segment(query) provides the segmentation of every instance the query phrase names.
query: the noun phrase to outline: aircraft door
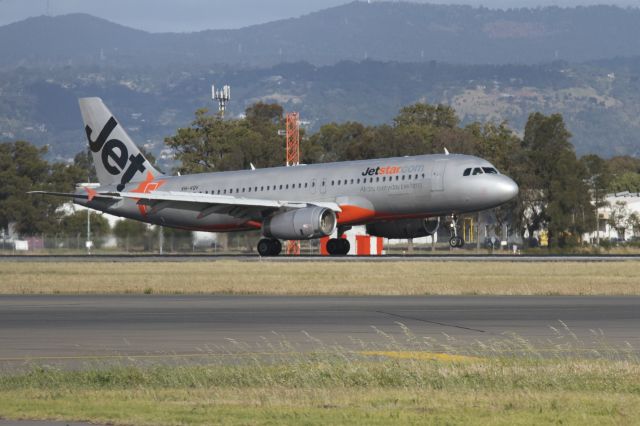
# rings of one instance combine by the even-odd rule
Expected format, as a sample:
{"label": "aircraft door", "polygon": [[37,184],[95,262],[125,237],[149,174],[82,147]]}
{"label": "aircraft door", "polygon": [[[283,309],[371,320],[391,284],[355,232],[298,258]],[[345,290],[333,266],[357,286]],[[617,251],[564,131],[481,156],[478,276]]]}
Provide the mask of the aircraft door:
{"label": "aircraft door", "polygon": [[444,173],[446,165],[447,160],[436,160],[432,170],[431,177],[431,191],[444,191]]}

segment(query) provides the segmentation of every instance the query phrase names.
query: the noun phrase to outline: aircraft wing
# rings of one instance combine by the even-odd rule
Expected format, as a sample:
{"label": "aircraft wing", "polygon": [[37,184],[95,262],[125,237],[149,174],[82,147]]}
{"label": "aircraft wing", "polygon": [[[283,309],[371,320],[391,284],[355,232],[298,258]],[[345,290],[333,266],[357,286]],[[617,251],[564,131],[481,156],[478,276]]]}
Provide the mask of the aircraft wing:
{"label": "aircraft wing", "polygon": [[150,206],[154,213],[166,208],[181,208],[200,212],[200,218],[216,213],[226,214],[241,218],[248,218],[252,217],[261,218],[275,211],[295,209],[311,206],[325,207],[337,212],[342,211],[336,203],[330,202],[306,202],[237,197],[233,196],[183,192],[175,191],[160,191],[156,190],[148,193],[128,192],[120,192],[116,194],[122,198],[136,200],[138,204]]}

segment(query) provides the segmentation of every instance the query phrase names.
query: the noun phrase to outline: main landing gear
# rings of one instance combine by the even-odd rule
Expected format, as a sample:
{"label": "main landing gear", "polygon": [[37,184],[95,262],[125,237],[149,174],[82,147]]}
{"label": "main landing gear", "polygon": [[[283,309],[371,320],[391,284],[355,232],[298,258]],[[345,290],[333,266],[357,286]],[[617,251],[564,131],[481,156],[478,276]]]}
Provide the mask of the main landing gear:
{"label": "main landing gear", "polygon": [[342,234],[352,227],[346,227],[338,226],[338,238],[330,238],[327,242],[326,248],[329,255],[347,255],[350,249],[350,242],[346,239],[342,238]]}
{"label": "main landing gear", "polygon": [[458,234],[457,217],[454,213],[451,216],[451,222],[450,226],[451,230],[450,232],[452,235],[449,241],[451,248],[460,248],[464,246],[464,241]]}
{"label": "main landing gear", "polygon": [[282,250],[282,246],[281,242],[277,239],[273,239],[263,238],[258,242],[257,249],[260,256],[276,256],[280,254]]}

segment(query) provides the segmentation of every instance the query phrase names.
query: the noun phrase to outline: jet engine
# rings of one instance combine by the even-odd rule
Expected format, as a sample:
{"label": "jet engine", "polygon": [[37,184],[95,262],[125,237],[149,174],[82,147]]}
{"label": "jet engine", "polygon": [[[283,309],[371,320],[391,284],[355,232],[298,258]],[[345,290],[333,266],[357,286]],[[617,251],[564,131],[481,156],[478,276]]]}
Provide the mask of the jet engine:
{"label": "jet engine", "polygon": [[265,220],[262,227],[264,236],[269,238],[291,240],[301,240],[324,237],[332,234],[336,226],[337,221],[335,212],[329,209],[315,206],[292,210],[274,215]]}
{"label": "jet engine", "polygon": [[439,218],[428,218],[426,219],[402,219],[393,221],[381,222],[375,222],[367,225],[366,230],[369,235],[393,239],[402,239],[415,238],[432,235],[436,232],[439,226]]}

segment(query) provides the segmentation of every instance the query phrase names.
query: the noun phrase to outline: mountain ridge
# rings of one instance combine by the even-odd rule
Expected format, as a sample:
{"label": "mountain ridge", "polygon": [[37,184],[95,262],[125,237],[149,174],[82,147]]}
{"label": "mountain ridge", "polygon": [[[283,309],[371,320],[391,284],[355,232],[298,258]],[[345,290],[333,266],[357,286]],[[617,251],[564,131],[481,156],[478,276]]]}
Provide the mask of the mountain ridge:
{"label": "mountain ridge", "polygon": [[615,6],[594,6],[570,8],[551,7],[536,9],[513,9],[503,10],[469,6],[379,2],[371,3],[353,2],[296,17],[235,29],[207,30],[190,33],[151,33],[130,28],[88,15],[80,14],[32,18],[0,27],[0,65],[7,67],[23,65],[78,64],[100,64],[106,61],[115,66],[125,66],[176,64],[270,66],[280,62],[306,61],[318,65],[332,64],[344,60],[376,59],[381,61],[420,62],[436,61],[454,63],[500,64],[513,63],[531,64],[556,60],[579,62],[622,56],[640,56],[640,8],[622,8]]}

